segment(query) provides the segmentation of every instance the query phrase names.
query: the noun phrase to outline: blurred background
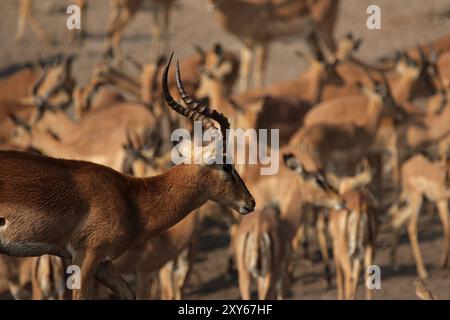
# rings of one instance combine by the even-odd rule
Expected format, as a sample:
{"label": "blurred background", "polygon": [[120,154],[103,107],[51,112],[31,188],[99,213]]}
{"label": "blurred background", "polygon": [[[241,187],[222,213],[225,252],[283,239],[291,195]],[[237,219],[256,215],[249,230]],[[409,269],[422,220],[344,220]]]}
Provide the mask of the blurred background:
{"label": "blurred background", "polygon": [[[80,85],[86,83],[96,65],[103,60],[110,7],[108,0],[88,1],[87,19],[82,21],[85,37],[82,42],[70,41],[65,25],[67,17],[65,10],[72,1],[58,0],[46,0],[32,1],[32,13],[44,29],[48,42],[40,40],[28,25],[20,42],[15,41],[20,0],[1,0],[0,5],[1,16],[0,23],[0,70],[5,70],[11,65],[35,61],[55,54],[76,55],[71,74]],[[374,1],[358,0],[340,0],[334,39],[340,39],[350,32],[357,38],[362,38],[362,43],[355,56],[368,63],[376,64],[381,57],[393,57],[396,51],[414,47],[448,35],[450,28],[450,2],[446,0],[378,0]],[[237,274],[227,274],[229,234],[226,226],[207,220],[203,224],[199,236],[197,257],[185,290],[185,299],[240,299]],[[195,54],[194,45],[207,49],[218,43],[238,56],[242,44],[221,26],[210,11],[206,0],[178,0],[172,7],[170,25],[166,38],[167,55],[173,50],[177,58],[181,59]],[[389,264],[389,234],[382,233],[377,242],[377,253],[374,263],[381,266],[381,289],[373,291],[374,299],[411,299],[416,297],[414,283],[418,275],[406,233],[401,236],[398,252],[399,270],[394,270]],[[317,244],[313,242],[310,249],[311,257],[305,260],[299,252],[294,257],[296,267],[288,295],[288,299],[336,299],[336,286],[327,287],[323,275],[323,268]],[[422,255],[430,275],[427,284],[430,290],[443,298],[448,298],[450,293],[450,270],[439,268],[438,260],[441,250],[442,228],[437,215],[426,216],[420,225],[419,234]],[[295,55],[296,50],[309,51],[304,38],[292,36],[286,39],[274,40],[269,52],[265,85],[270,85],[282,81],[295,79],[308,68],[307,62]],[[130,21],[124,31],[121,46],[123,52],[142,64],[149,62],[151,49],[150,23],[153,18],[153,9],[144,5]],[[381,7],[381,30],[368,30],[366,26],[367,15],[366,10],[371,3]],[[137,77],[139,73],[131,62],[126,61],[120,68],[128,73]],[[357,298],[364,298],[364,290],[359,290]],[[5,293],[4,297],[11,297]]]}

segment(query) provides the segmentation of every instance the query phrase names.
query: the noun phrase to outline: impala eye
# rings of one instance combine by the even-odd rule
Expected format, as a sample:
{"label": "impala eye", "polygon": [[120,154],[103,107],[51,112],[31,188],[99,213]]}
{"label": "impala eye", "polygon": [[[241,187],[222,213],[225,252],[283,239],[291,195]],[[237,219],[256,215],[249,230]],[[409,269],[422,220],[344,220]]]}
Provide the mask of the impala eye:
{"label": "impala eye", "polygon": [[314,179],[316,179],[316,183],[323,189],[328,189],[328,186],[326,182],[322,176],[318,176]]}

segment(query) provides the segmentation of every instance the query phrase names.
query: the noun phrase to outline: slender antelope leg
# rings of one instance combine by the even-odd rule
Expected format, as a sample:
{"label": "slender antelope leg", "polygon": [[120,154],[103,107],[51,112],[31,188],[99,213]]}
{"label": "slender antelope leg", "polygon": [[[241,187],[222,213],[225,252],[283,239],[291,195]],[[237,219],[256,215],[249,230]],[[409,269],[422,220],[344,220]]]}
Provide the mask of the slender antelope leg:
{"label": "slender antelope leg", "polygon": [[358,286],[359,276],[361,272],[361,261],[359,258],[355,258],[354,260],[353,258],[352,269],[352,276],[351,274],[352,284],[351,289],[349,293],[349,299],[354,300],[356,299],[356,295]]}
{"label": "slender antelope leg", "polygon": [[160,269],[159,274],[159,278],[161,285],[161,299],[164,300],[173,300],[175,296],[174,286],[174,282],[175,264],[174,260],[172,260],[168,262]]}
{"label": "slender antelope leg", "polygon": [[[344,299],[349,300],[347,299],[351,299],[352,283],[352,265],[350,259],[350,257],[346,254],[344,253],[347,251],[342,252],[339,248],[336,254],[339,256],[341,270],[342,270],[344,281]],[[340,247],[344,248],[348,245],[342,240],[338,242],[338,247]]]}
{"label": "slender antelope leg", "polygon": [[150,61],[156,61],[160,52],[161,37],[162,31],[163,19],[161,10],[163,9],[158,6],[156,7],[153,13],[153,20],[151,28],[151,37],[152,35],[151,44],[151,52]]}
{"label": "slender antelope leg", "polygon": [[389,144],[389,151],[391,155],[390,159],[392,167],[392,178],[394,181],[395,186],[399,186],[400,184],[400,171],[399,160],[397,134],[395,131],[391,134],[391,138]]}
{"label": "slender antelope leg", "polygon": [[411,197],[411,201],[410,205],[412,210],[411,217],[408,224],[408,233],[412,248],[416,263],[417,271],[420,277],[424,279],[428,277],[428,273],[427,272],[421,255],[419,246],[418,241],[418,231],[417,229],[419,212],[422,204],[422,194],[416,194]]}
{"label": "slender antelope leg", "polygon": [[320,211],[317,218],[316,225],[316,229],[319,246],[321,254],[323,260],[324,270],[327,285],[328,289],[331,286],[332,278],[329,258],[328,249],[328,244],[326,234],[326,224],[324,215],[322,210]]}
{"label": "slender antelope leg", "polygon": [[158,277],[156,273],[154,272],[152,272],[150,276],[150,278],[148,282],[149,283],[150,293],[149,298],[155,300],[159,298],[158,293],[158,291],[160,287],[160,282]]}
{"label": "slender antelope leg", "polygon": [[170,20],[170,16],[171,6],[170,5],[166,5],[164,6],[163,17],[163,31],[162,38],[163,48],[163,52],[169,52],[169,34]]}
{"label": "slender antelope leg", "polygon": [[139,269],[136,272],[136,293],[137,299],[141,300],[145,300],[149,298],[148,286],[149,280],[146,273],[143,270]]}
{"label": "slender antelope leg", "polygon": [[274,299],[276,295],[275,294],[274,286],[272,285],[273,281],[272,280],[273,274],[269,272],[265,276],[257,278],[258,298],[260,300],[270,300]]}
{"label": "slender antelope leg", "polygon": [[123,54],[120,43],[122,39],[124,30],[133,16],[134,12],[132,12],[130,8],[124,7],[121,12],[117,21],[115,31],[112,37],[112,47],[114,54],[115,59],[119,66],[123,64]]}
{"label": "slender antelope leg", "polygon": [[15,37],[15,41],[18,42],[22,41],[24,36],[26,26],[26,22],[30,13],[31,9],[31,0],[20,0],[18,16],[18,21],[16,33]]}
{"label": "slender antelope leg", "polygon": [[239,86],[240,92],[244,92],[248,90],[249,89],[250,79],[252,69],[253,65],[253,47],[249,47],[245,45],[244,45],[241,50],[241,55],[240,78],[240,82]]}
{"label": "slender antelope leg", "polygon": [[79,251],[74,254],[73,260],[73,264],[78,266],[80,269],[81,285],[80,289],[74,289],[72,295],[73,300],[78,300],[87,299],[91,298],[93,286],[93,280],[96,268],[99,264],[101,259],[93,252],[89,251],[87,252]]}
{"label": "slender antelope leg", "polygon": [[343,300],[344,298],[344,291],[343,274],[341,264],[339,252],[337,245],[333,240],[333,258],[335,266],[336,279],[336,283],[338,300]]}
{"label": "slender antelope leg", "polygon": [[446,199],[439,200],[437,203],[438,210],[439,214],[443,227],[444,234],[443,251],[441,257],[441,259],[440,264],[442,268],[446,268],[448,264],[448,254],[450,243],[450,229],[448,211],[448,199],[444,198]]}
{"label": "slender antelope leg", "polygon": [[264,80],[266,71],[268,55],[269,46],[267,42],[262,44],[258,44],[255,48],[255,55],[254,78],[254,86],[257,88],[262,88],[264,84]]}
{"label": "slender antelope leg", "polygon": [[113,56],[113,39],[116,32],[117,26],[118,21],[122,10],[120,5],[118,1],[116,0],[111,0],[109,1],[110,7],[110,13],[108,18],[107,33],[107,38],[105,42],[104,50],[105,54],[107,54]]}
{"label": "slender antelope leg", "polygon": [[103,283],[106,286],[113,291],[116,295],[122,299],[132,300],[136,299],[135,295],[128,284],[117,271],[116,271],[112,262],[108,260],[105,260],[100,263],[96,269],[95,275],[96,279]]}
{"label": "slender antelope leg", "polygon": [[368,268],[372,265],[373,261],[373,250],[374,246],[372,244],[368,244],[365,249],[364,260],[364,265],[365,269],[364,272],[364,276],[365,296],[366,300],[371,300],[372,298],[372,290],[367,287],[367,283],[369,276],[367,272]]}
{"label": "slender antelope leg", "polygon": [[239,288],[242,300],[250,300],[250,293],[251,277],[250,273],[246,270],[244,263],[243,258],[244,257],[240,258],[241,255],[237,255],[236,258],[238,273]]}
{"label": "slender antelope leg", "polygon": [[48,40],[45,32],[43,27],[33,15],[30,11],[28,14],[28,17],[29,21],[32,29],[41,41],[48,42]]}
{"label": "slender antelope leg", "polygon": [[397,256],[398,244],[400,236],[400,230],[396,228],[397,229],[394,229],[392,233],[390,255],[390,264],[393,270],[398,270]]}

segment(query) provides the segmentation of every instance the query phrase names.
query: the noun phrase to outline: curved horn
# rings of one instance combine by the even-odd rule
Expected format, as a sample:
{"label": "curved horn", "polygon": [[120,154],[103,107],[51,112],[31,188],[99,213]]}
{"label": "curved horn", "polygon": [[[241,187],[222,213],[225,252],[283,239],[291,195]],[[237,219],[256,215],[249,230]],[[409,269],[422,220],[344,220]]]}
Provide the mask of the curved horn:
{"label": "curved horn", "polygon": [[428,58],[423,49],[422,46],[418,45],[418,49],[420,57],[422,61],[422,63],[428,62]]}
{"label": "curved horn", "polygon": [[218,112],[214,109],[211,109],[207,106],[201,104],[197,101],[193,99],[187,94],[182,82],[181,77],[179,64],[177,61],[176,74],[176,78],[177,88],[179,93],[183,100],[191,110],[198,112],[206,117],[216,121],[219,124],[223,139],[224,143],[226,140],[226,130],[230,128],[230,124],[227,118],[223,114]]}
{"label": "curved horn", "polygon": [[48,67],[45,67],[38,79],[33,86],[32,91],[32,95],[35,96],[37,95],[37,92],[39,88],[42,84],[48,72]]}
{"label": "curved horn", "polygon": [[213,122],[204,115],[196,110],[190,109],[183,106],[175,101],[171,95],[169,90],[168,83],[168,74],[173,56],[173,52],[168,63],[165,68],[163,73],[162,80],[162,87],[163,95],[167,104],[176,112],[185,117],[194,121],[201,121],[205,129],[213,128],[217,129]]}

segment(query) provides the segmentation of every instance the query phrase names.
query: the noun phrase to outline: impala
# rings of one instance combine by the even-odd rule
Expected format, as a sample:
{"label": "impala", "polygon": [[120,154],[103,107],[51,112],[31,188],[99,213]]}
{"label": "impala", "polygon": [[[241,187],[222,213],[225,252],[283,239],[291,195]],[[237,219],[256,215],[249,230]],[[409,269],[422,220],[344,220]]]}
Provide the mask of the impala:
{"label": "impala", "polygon": [[240,91],[244,93],[250,86],[252,80],[257,88],[262,87],[270,42],[277,38],[299,36],[305,36],[316,51],[319,46],[314,28],[329,48],[335,49],[333,34],[338,9],[339,1],[321,0],[312,2],[304,1],[287,1],[275,0],[265,1],[261,0],[252,2],[241,0],[209,0],[209,6],[213,11],[220,24],[242,42],[243,47],[241,53]]}
{"label": "impala", "polygon": [[[411,158],[403,164],[401,169],[402,175],[402,192],[399,198],[399,204],[402,200],[407,203],[402,207],[395,203],[391,210],[393,217],[393,224],[397,234],[399,228],[405,223],[407,223],[408,234],[414,256],[416,263],[417,272],[421,278],[426,278],[428,274],[421,256],[418,241],[418,219],[424,196],[430,201],[436,203],[443,228],[444,235],[443,248],[440,263],[441,267],[445,268],[448,263],[448,253],[450,246],[450,229],[448,207],[448,203],[450,196],[450,191],[447,187],[448,180],[450,173],[450,165],[449,161],[445,159],[432,162],[420,154]],[[392,262],[395,267],[396,264],[395,258],[397,245],[395,241],[392,253]]]}
{"label": "impala", "polygon": [[[121,63],[123,60],[123,55],[119,45],[125,28],[133,17],[138,11],[142,4],[143,0],[109,0],[111,9],[108,25],[108,34],[106,44],[107,52],[112,54]],[[162,36],[167,37],[167,34],[170,23],[170,12],[176,0],[149,0],[150,3],[153,7],[153,21],[151,27],[152,41],[151,60],[156,59],[160,50]]]}
{"label": "impala", "polygon": [[[232,165],[205,164],[201,165],[181,164],[158,176],[147,178],[131,178],[106,167],[83,161],[62,160],[13,151],[0,151],[1,189],[3,201],[0,219],[0,252],[17,256],[34,256],[50,254],[71,258],[73,263],[81,268],[81,288],[73,291],[74,299],[89,298],[94,276],[122,298],[134,298],[133,292],[115,269],[111,261],[123,254],[130,246],[160,234],[178,222],[190,212],[210,199],[224,204],[244,214],[254,211],[255,201]],[[228,128],[228,121],[223,115],[202,105],[190,110],[175,102],[168,91],[167,78],[170,61],[163,76],[163,89],[167,103],[172,109],[188,118],[200,120],[206,129],[217,130],[214,121],[220,125],[220,132],[225,133]],[[24,176],[24,170],[30,172]],[[227,137],[223,134],[224,143]]]}
{"label": "impala", "polygon": [[[362,269],[365,275],[364,280],[366,282],[369,275],[366,269],[372,265],[375,248],[375,239],[377,227],[376,206],[372,196],[365,188],[346,191],[342,196],[346,204],[346,208],[339,210],[331,210],[329,214],[329,230],[332,240],[338,292],[338,299],[355,299],[356,295],[359,277]],[[366,288],[366,299],[371,299],[371,289]]]}
{"label": "impala", "polygon": [[284,293],[283,283],[285,279],[284,271],[285,273],[286,256],[288,252],[288,243],[284,237],[283,228],[283,223],[280,219],[280,214],[279,209],[275,206],[268,206],[251,214],[242,218],[233,236],[235,255],[239,279],[239,287],[242,300],[250,300],[251,296],[251,283],[254,278],[257,284],[258,299],[263,300],[269,299],[282,298]]}

